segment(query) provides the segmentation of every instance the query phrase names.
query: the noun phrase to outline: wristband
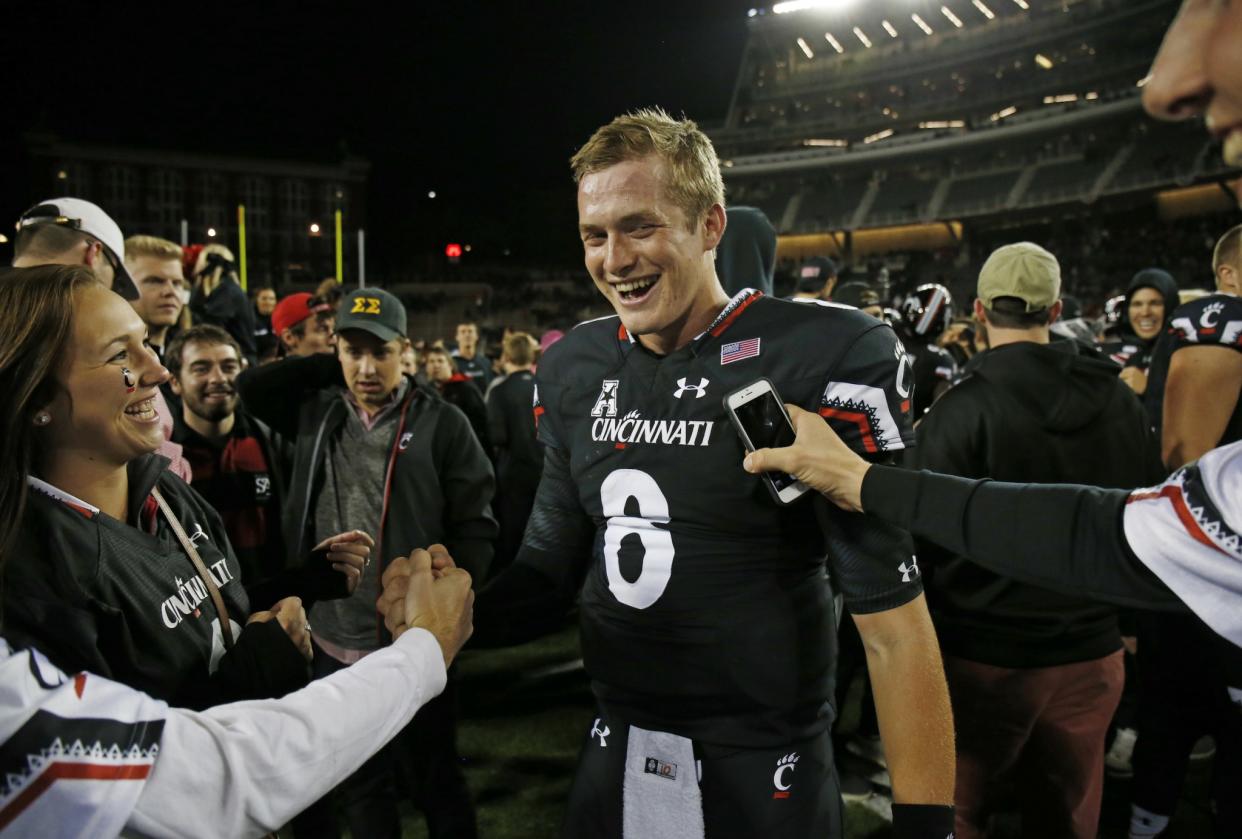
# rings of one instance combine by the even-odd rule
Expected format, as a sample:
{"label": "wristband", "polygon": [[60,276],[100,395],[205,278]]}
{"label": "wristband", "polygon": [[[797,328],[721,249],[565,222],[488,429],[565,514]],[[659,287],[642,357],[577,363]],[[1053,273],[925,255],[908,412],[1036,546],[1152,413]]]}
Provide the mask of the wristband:
{"label": "wristband", "polygon": [[918,804],[902,804],[894,803],[892,807],[893,823],[893,836],[897,839],[954,839],[955,810],[952,805]]}

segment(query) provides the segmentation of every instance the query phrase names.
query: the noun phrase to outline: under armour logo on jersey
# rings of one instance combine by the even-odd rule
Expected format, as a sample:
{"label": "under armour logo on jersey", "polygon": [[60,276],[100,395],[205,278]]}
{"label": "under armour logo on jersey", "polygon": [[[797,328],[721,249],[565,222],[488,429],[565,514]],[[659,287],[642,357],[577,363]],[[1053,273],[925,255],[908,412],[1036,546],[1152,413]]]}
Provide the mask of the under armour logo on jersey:
{"label": "under armour logo on jersey", "polygon": [[602,730],[599,727],[602,721],[602,718],[597,718],[594,723],[590,736],[592,738],[599,735],[601,747],[606,747],[606,737],[611,735],[609,727],[605,724]]}
{"label": "under armour logo on jersey", "polygon": [[404,432],[401,437],[398,446],[398,450],[403,452],[407,450],[409,444],[413,436],[412,432]]}
{"label": "under armour logo on jersey", "polygon": [[200,538],[205,541],[209,541],[209,538],[199,523],[195,523],[195,529],[194,533],[190,535],[189,539],[192,544],[197,545],[198,541]]}
{"label": "under armour logo on jersey", "polygon": [[796,752],[782,757],[777,761],[777,766],[772,779],[776,790],[773,794],[773,799],[789,799],[792,779],[787,784],[785,780],[787,772],[792,773],[796,768],[796,764],[800,758]]}
{"label": "under armour logo on jersey", "polygon": [[709,382],[708,378],[701,378],[699,385],[687,385],[687,378],[680,378],[677,382],[679,386],[674,394],[675,398],[681,399],[684,393],[688,390],[695,392],[695,398],[703,398],[706,394],[706,389]]}
{"label": "under armour logo on jersey", "polygon": [[617,417],[617,398],[619,386],[619,380],[603,380],[599,396],[591,412],[591,417]]}
{"label": "under armour logo on jersey", "polygon": [[911,557],[909,565],[903,562],[897,570],[902,573],[902,582],[907,583],[912,581],[912,579],[920,575],[916,557]]}

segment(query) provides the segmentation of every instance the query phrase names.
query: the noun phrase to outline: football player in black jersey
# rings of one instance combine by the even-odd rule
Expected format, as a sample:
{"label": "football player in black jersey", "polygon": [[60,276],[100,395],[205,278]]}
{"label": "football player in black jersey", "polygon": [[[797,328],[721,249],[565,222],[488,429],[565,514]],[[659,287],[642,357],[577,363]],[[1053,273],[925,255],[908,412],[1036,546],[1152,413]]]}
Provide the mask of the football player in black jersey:
{"label": "football player in black jersey", "polygon": [[1242,224],[1226,232],[1215,245],[1212,264],[1218,292],[1178,307],[1170,316],[1168,327],[1153,349],[1146,406],[1162,439],[1162,458],[1169,469],[1176,469],[1218,445],[1242,439],[1242,309],[1242,299],[1237,296],[1239,278],[1242,274]]}
{"label": "football player in black jersey", "polygon": [[835,639],[833,592],[842,593],[864,641],[893,785],[895,835],[944,837],[953,830],[953,734],[942,664],[908,537],[902,530],[833,508],[816,495],[783,507],[740,465],[744,449],[721,404],[726,393],[766,376],[784,399],[818,412],[861,453],[880,461],[911,444],[912,373],[909,358],[891,328],[849,307],[792,304],[746,289],[729,299],[716,277],[713,254],[725,227],[722,184],[715,150],[694,124],[651,109],[619,118],[599,130],[573,159],[587,271],[619,315],[581,324],[546,354],[538,367],[536,416],[547,459],[523,545],[513,565],[478,595],[475,638],[482,644],[514,643],[558,624],[580,589],[583,656],[599,706],[570,795],[567,837],[690,836],[841,836],[840,803],[830,745]]}

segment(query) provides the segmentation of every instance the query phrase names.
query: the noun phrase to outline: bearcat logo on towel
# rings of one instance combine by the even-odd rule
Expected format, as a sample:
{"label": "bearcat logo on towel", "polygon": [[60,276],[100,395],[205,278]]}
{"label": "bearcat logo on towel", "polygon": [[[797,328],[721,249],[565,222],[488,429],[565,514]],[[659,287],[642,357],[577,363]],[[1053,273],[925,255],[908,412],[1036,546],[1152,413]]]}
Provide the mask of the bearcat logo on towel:
{"label": "bearcat logo on towel", "polygon": [[675,780],[677,775],[677,765],[662,761],[656,758],[646,757],[644,772],[648,774],[652,774],[672,780]]}

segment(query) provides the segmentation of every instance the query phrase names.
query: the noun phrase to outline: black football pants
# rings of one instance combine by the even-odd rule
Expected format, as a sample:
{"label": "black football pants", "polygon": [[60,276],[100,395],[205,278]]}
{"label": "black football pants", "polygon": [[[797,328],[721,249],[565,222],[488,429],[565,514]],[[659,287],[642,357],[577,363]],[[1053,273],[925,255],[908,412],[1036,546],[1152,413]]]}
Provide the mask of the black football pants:
{"label": "black football pants", "polygon": [[[737,749],[694,743],[694,749],[707,839],[756,839],[785,836],[836,839],[843,836],[840,792],[833,762],[830,734],[826,732],[811,738],[764,749]],[[623,783],[629,726],[601,710],[583,746],[570,794],[563,836],[567,839],[641,839],[623,836]],[[799,756],[795,769],[781,768],[781,760],[794,752]],[[598,733],[608,729],[606,738]]]}

